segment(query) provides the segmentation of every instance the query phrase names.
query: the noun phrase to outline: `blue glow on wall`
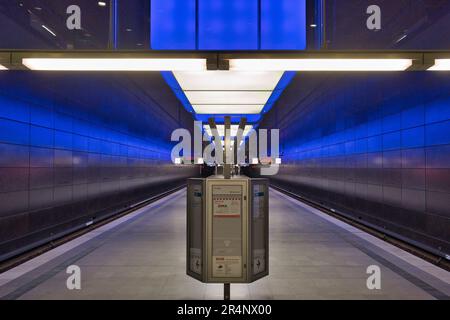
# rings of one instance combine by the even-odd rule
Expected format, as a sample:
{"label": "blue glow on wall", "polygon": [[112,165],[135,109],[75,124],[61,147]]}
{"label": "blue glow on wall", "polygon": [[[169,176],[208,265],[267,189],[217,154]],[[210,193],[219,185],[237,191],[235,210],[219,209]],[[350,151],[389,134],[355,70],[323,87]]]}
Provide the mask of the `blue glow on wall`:
{"label": "blue glow on wall", "polygon": [[175,77],[171,71],[164,71],[166,72],[161,72],[162,76],[174,93],[175,95],[183,105],[186,110],[191,113],[195,112],[193,108],[178,82]]}
{"label": "blue glow on wall", "polygon": [[306,47],[306,5],[305,0],[261,0],[261,50],[304,50]]}

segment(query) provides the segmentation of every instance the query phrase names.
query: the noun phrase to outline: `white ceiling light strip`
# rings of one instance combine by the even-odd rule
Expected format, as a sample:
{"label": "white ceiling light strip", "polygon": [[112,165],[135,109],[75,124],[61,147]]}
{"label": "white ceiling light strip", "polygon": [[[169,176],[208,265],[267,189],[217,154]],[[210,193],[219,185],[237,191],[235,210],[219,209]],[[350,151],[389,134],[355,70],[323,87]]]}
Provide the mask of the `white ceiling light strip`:
{"label": "white ceiling light strip", "polygon": [[450,59],[436,59],[434,65],[427,70],[431,71],[450,71]]}
{"label": "white ceiling light strip", "polygon": [[222,71],[206,71],[204,72],[174,72],[175,77],[183,90],[187,91],[198,90],[208,91],[213,90],[227,90],[231,91],[236,90],[260,91],[262,90],[273,91],[281,78],[284,72],[244,72]]}
{"label": "white ceiling light strip", "polygon": [[[238,132],[239,126],[237,125],[231,125],[230,130],[230,136],[232,137],[236,137]],[[221,137],[225,136],[225,129],[224,125],[216,125],[216,126],[218,133]],[[244,130],[243,132],[243,136],[246,136],[253,128],[253,126],[251,125],[246,125]],[[204,125],[204,128],[208,135],[212,137],[213,135],[211,129],[209,125]]]}
{"label": "white ceiling light strip", "polygon": [[[185,91],[186,96],[192,105],[214,105],[218,104],[222,105],[231,104],[231,105],[240,104],[244,105],[248,104],[252,105],[254,104],[265,105],[272,93],[272,91]],[[246,113],[244,109],[242,113]],[[216,113],[215,111],[210,113]]]}
{"label": "white ceiling light strip", "polygon": [[134,59],[126,58],[24,58],[21,63],[31,70],[46,71],[199,71],[206,70],[206,59],[193,59],[183,58],[177,59],[173,58],[138,58]]}
{"label": "white ceiling light strip", "polygon": [[261,113],[262,109],[264,108],[264,104],[256,105],[223,105],[206,104],[202,105],[192,105],[195,112],[199,114],[211,114],[212,110],[216,114],[257,114]]}
{"label": "white ceiling light strip", "polygon": [[249,72],[262,71],[404,71],[413,65],[413,59],[230,59],[230,71],[245,71]]}
{"label": "white ceiling light strip", "polygon": [[268,72],[264,71],[247,72],[225,71],[204,71],[202,72],[174,72],[175,77],[181,87],[196,113],[201,114],[260,114],[277,85],[283,75],[283,71]]}

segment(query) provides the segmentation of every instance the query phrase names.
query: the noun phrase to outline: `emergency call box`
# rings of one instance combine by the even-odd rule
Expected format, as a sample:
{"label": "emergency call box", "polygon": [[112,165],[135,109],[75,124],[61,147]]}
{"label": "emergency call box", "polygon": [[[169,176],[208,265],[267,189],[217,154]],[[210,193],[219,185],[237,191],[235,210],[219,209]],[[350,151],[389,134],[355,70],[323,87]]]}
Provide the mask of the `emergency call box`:
{"label": "emergency call box", "polygon": [[250,283],[268,275],[268,179],[253,179],[245,177],[235,177],[231,179],[225,179],[221,177],[213,177],[205,179],[188,179],[187,210],[187,275],[206,283]]}

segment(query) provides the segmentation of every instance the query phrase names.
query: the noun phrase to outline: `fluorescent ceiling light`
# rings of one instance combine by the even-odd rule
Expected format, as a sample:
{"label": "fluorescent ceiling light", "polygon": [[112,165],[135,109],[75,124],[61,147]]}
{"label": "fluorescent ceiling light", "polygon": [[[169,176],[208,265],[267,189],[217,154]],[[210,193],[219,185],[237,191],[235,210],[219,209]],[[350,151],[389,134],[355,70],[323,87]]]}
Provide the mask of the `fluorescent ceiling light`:
{"label": "fluorescent ceiling light", "polygon": [[412,59],[230,59],[230,70],[237,71],[403,71],[412,66]]}
{"label": "fluorescent ceiling light", "polygon": [[174,75],[182,89],[187,91],[192,90],[247,90],[251,91],[258,90],[262,90],[273,91],[283,75],[283,72],[244,72],[222,71],[206,71],[204,72],[174,72]]}
{"label": "fluorescent ceiling light", "polygon": [[106,2],[102,1],[99,1],[98,4],[99,6],[104,7],[106,6]]}
{"label": "fluorescent ceiling light", "polygon": [[431,67],[427,70],[432,71],[450,71],[450,59],[436,59],[435,62],[434,66]]}
{"label": "fluorescent ceiling light", "polygon": [[0,64],[0,70],[7,70],[9,69],[4,66]]}
{"label": "fluorescent ceiling light", "polygon": [[[232,137],[236,137],[239,127],[238,125],[231,125],[230,128],[230,136]],[[216,126],[219,136],[223,137],[224,135],[225,137],[225,129],[224,125],[216,125]],[[243,136],[246,136],[253,128],[253,126],[251,125],[246,125],[243,134]],[[209,125],[204,125],[204,128],[208,135],[212,137],[213,135]]]}
{"label": "fluorescent ceiling light", "polygon": [[185,71],[202,70],[206,70],[206,59],[187,59],[182,58],[178,59],[162,58],[139,58],[135,59],[121,58],[35,58],[24,58],[22,61],[23,65],[32,70],[49,71],[166,71],[181,70]]}
{"label": "fluorescent ceiling light", "polygon": [[207,104],[250,104],[265,105],[272,93],[271,91],[185,91],[186,96],[192,105]]}
{"label": "fluorescent ceiling light", "polygon": [[194,111],[199,114],[259,114],[265,106],[262,104],[260,105],[193,105]]}

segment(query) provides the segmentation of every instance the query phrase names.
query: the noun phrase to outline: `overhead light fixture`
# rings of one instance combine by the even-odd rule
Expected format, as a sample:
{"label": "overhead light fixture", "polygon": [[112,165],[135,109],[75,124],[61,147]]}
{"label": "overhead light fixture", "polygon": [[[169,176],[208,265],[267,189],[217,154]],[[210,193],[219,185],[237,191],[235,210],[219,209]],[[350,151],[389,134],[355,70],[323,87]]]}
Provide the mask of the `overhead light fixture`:
{"label": "overhead light fixture", "polygon": [[206,104],[204,105],[192,105],[195,112],[199,114],[259,114],[265,106],[263,104],[257,105],[210,105]]}
{"label": "overhead light fixture", "polygon": [[100,1],[98,2],[98,6],[103,7],[107,6],[106,5],[106,2]]}
{"label": "overhead light fixture", "polygon": [[209,104],[248,104],[265,105],[272,93],[272,91],[185,91],[186,96],[192,105]]}
{"label": "overhead light fixture", "polygon": [[[231,125],[230,128],[230,137],[236,137],[238,132],[239,126],[237,125]],[[216,128],[218,132],[219,136],[224,137],[225,135],[225,126],[223,125],[216,125]],[[244,137],[253,129],[253,125],[246,125],[243,131],[243,135]],[[212,137],[213,135],[209,125],[204,125],[204,128],[208,135]]]}
{"label": "overhead light fixture", "polygon": [[307,58],[303,59],[230,59],[230,70],[235,71],[319,71],[403,71],[411,67],[413,63],[412,59],[340,59],[312,59]]}
{"label": "overhead light fixture", "polygon": [[217,90],[227,90],[231,91],[236,90],[259,90],[273,91],[283,75],[283,71],[269,72],[244,72],[222,71],[205,71],[203,72],[174,72],[175,77],[183,90],[187,91],[194,90],[202,90],[206,91]]}
{"label": "overhead light fixture", "polygon": [[431,67],[427,70],[432,71],[450,71],[450,59],[436,59],[435,62],[434,66]]}
{"label": "overhead light fixture", "polygon": [[198,70],[206,70],[206,59],[174,58],[90,58],[24,58],[22,61],[23,65],[32,70],[49,71],[162,71],[181,70],[185,71]]}

